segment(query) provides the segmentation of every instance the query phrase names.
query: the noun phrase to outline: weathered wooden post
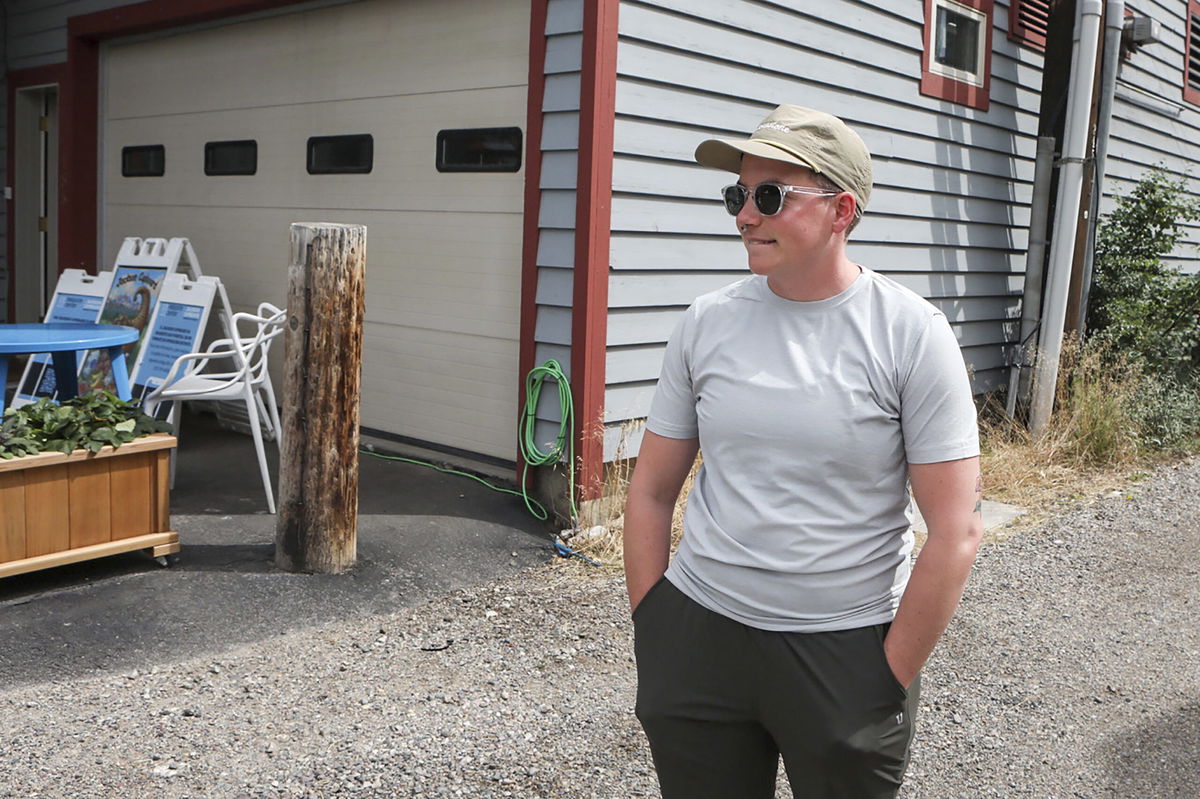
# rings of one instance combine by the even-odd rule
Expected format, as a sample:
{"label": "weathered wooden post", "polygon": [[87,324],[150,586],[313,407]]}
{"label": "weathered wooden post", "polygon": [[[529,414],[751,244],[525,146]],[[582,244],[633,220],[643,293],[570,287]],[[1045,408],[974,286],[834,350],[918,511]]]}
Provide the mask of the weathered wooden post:
{"label": "weathered wooden post", "polygon": [[325,223],[296,223],[291,226],[291,249],[282,405],[282,441],[280,467],[280,499],[276,531],[275,562],[281,569],[298,572],[339,573],[354,565],[356,553],[360,384],[364,304],[366,226]]}

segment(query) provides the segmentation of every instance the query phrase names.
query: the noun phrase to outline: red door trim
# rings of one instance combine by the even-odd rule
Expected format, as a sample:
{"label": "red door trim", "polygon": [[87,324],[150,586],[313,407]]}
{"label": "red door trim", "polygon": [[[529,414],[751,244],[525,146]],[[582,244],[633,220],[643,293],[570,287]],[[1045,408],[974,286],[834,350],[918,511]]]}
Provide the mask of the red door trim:
{"label": "red door trim", "polygon": [[604,410],[608,294],[618,27],[618,0],[585,0],[580,115],[579,167],[578,172],[571,367],[577,432],[576,451],[579,461],[578,488],[581,500],[600,496],[603,478]]}

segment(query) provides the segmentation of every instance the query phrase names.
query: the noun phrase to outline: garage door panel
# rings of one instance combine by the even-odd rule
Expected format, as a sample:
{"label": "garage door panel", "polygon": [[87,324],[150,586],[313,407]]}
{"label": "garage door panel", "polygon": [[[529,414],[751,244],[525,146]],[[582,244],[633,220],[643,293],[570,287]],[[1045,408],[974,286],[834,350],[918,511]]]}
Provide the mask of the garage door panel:
{"label": "garage door panel", "polygon": [[[445,0],[429,1],[365,0],[356,4],[282,15],[150,40],[110,46],[109,83],[122,89],[108,97],[108,118],[116,119],[394,95],[445,92],[489,86],[524,86],[528,71],[529,6],[525,0],[488,0],[486,13],[481,13],[479,0]],[[185,94],[176,90],[181,84],[190,88]]]}
{"label": "garage door panel", "polygon": [[[389,215],[377,212],[338,212],[325,209],[309,209],[298,212],[263,209],[249,216],[239,209],[215,209],[183,218],[175,208],[117,207],[112,209],[110,229],[115,233],[108,263],[112,263],[120,240],[126,236],[185,236],[193,243],[204,272],[221,277],[234,304],[251,307],[264,300],[280,303],[286,301],[290,227],[294,221],[325,221],[367,225],[366,314],[372,320],[396,319],[409,327],[503,339],[515,350],[519,337],[519,243],[507,249],[494,248],[490,255],[462,252],[462,244],[447,233],[430,237],[428,232],[418,235],[419,226],[398,225]],[[477,269],[489,264],[493,268],[486,282],[497,288],[493,291],[481,290]],[[499,221],[489,216],[488,225]]]}
{"label": "garage door panel", "polygon": [[[167,204],[200,207],[321,207],[325,208],[459,212],[469,210],[497,213],[522,213],[524,173],[438,173],[435,167],[437,133],[443,129],[503,126],[523,127],[524,88],[462,92],[456,98],[445,95],[354,101],[110,122],[105,136],[106,196],[110,203]],[[374,163],[370,174],[308,175],[306,168],[306,141],[311,136],[365,134],[373,135]],[[205,176],[204,171],[205,142],[248,139],[257,141],[257,174],[244,176]],[[163,178],[120,178],[121,151],[127,145],[163,144],[166,173]]]}
{"label": "garage door panel", "polygon": [[[364,386],[362,395],[361,424],[365,426],[511,461],[515,459],[516,414],[505,413],[498,403],[489,408],[475,399],[464,403],[464,396],[429,386],[415,384],[406,376],[404,380],[391,382],[382,381]],[[465,424],[463,420],[465,414],[478,415],[478,424]]]}

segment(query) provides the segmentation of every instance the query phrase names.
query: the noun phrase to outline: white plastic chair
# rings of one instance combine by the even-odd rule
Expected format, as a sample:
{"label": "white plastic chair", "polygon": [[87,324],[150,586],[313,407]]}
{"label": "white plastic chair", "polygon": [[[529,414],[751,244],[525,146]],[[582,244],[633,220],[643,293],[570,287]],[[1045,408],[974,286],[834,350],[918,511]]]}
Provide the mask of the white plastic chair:
{"label": "white plastic chair", "polygon": [[[153,415],[160,402],[196,400],[244,400],[256,449],[269,511],[273,515],[276,511],[271,479],[267,465],[260,421],[281,445],[281,427],[273,389],[268,371],[268,355],[272,341],[283,333],[286,312],[268,303],[261,303],[256,314],[245,312],[234,314],[230,325],[232,338],[215,340],[204,352],[188,353],[177,358],[163,384],[147,395],[144,402],[146,412]],[[247,324],[253,325],[256,332],[250,337],[245,337],[239,328]],[[211,362],[216,362],[228,371],[207,371]],[[171,411],[172,420],[178,420],[178,404]]]}

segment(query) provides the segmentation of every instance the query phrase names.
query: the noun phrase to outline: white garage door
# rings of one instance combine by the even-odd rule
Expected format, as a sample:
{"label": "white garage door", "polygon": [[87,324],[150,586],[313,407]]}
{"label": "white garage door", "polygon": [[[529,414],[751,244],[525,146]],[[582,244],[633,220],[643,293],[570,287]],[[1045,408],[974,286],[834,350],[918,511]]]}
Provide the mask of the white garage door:
{"label": "white garage door", "polygon": [[[524,172],[438,172],[434,165],[439,130],[524,126],[527,92],[529,9],[526,0],[488,0],[485,15],[478,0],[368,0],[113,45],[104,54],[102,258],[110,265],[123,237],[189,237],[206,272],[224,280],[236,311],[286,299],[289,224],[296,221],[362,222],[368,229],[362,422],[365,426],[467,451],[513,460],[517,410],[520,267]],[[368,174],[308,174],[306,156],[309,137],[364,135],[373,138],[373,166]],[[253,175],[205,175],[206,142],[256,141],[258,167]],[[123,177],[122,148],[162,144],[165,164],[161,177]]]}

